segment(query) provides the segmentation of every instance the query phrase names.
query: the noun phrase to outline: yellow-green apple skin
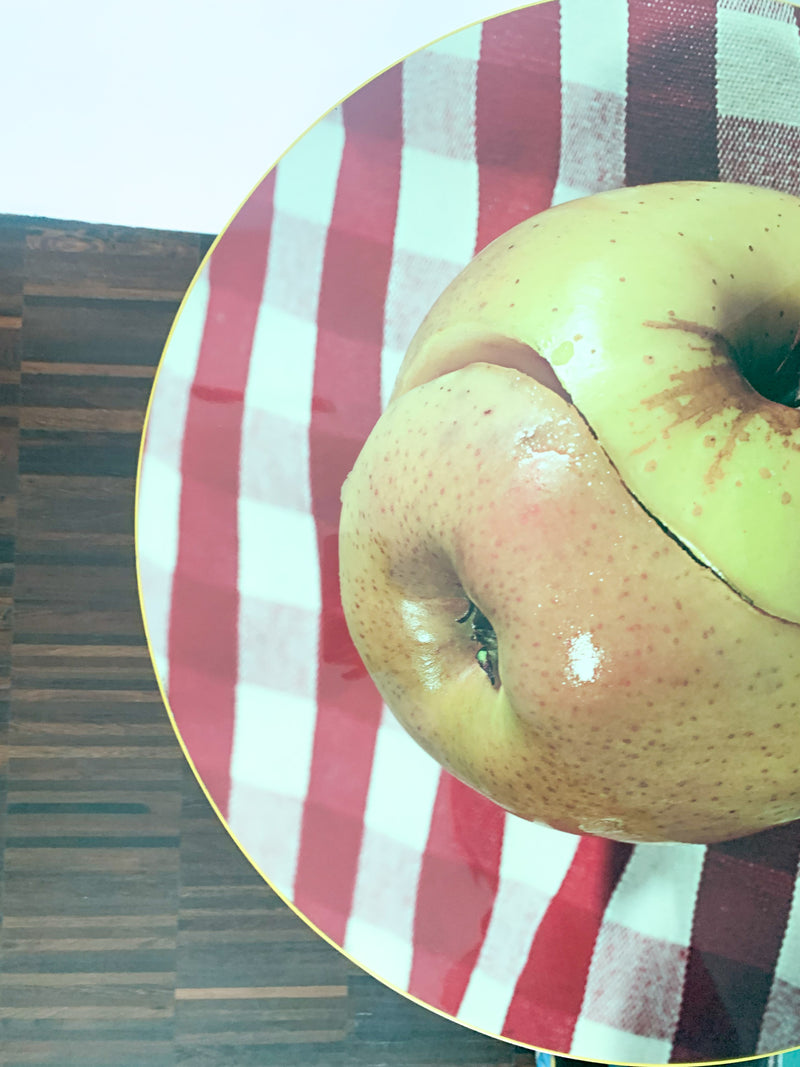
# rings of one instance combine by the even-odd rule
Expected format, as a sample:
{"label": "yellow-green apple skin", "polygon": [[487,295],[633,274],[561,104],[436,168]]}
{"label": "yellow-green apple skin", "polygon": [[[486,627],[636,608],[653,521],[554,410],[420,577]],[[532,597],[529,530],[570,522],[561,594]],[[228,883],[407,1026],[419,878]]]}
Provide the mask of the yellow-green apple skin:
{"label": "yellow-green apple skin", "polygon": [[[771,190],[721,183],[680,182],[617,190],[561,205],[524,222],[488,246],[451,284],[423,322],[400,369],[394,392],[342,489],[340,572],[343,607],[354,642],[387,705],[419,743],[451,772],[508,810],[563,830],[631,841],[713,842],[753,833],[800,817],[800,409],[774,398],[797,386],[796,338],[800,313],[800,200]],[[472,603],[491,625],[497,648],[486,665],[485,634],[466,613]]]}

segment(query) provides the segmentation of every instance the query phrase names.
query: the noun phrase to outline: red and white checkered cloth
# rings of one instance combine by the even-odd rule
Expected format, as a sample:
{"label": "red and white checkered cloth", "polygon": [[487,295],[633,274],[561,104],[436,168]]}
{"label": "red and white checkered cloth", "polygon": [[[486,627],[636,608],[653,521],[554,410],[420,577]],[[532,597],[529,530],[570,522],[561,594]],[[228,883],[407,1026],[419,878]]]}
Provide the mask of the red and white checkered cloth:
{"label": "red and white checkered cloth", "polygon": [[570,836],[512,818],[441,771],[388,716],[347,635],[336,586],[339,489],[388,394],[407,343],[441,290],[487,241],[553,203],[612,187],[670,179],[716,179],[762,183],[800,194],[800,19],[794,5],[766,0],[551,0],[466,28],[387,71],[315,125],[255,189],[206,262],[177,321],[155,387],[140,477],[137,544],[145,614],[154,661],[189,758],[238,842],[276,889],[333,942],[386,982],[482,1031],[578,1057],[635,1063],[693,1062],[771,1053],[800,1043],[800,908],[796,903],[800,824],[718,846],[630,846]]}

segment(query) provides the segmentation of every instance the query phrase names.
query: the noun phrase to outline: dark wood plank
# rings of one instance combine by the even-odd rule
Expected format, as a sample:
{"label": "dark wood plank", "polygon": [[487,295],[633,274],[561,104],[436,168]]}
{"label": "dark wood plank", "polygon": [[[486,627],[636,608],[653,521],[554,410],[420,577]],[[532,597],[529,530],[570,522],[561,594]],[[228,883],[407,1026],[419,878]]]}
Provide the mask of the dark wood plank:
{"label": "dark wood plank", "polygon": [[[16,543],[18,485],[18,395],[20,375],[24,273],[24,233],[20,227],[0,229],[0,386],[4,391],[5,402],[0,409],[0,684],[0,893],[4,887],[6,862],[4,843],[9,832],[9,817],[8,804],[10,768],[9,764],[11,717],[10,694],[12,653],[14,632],[14,570]],[[5,904],[4,895],[0,897],[0,915]],[[4,1032],[0,1028],[0,1041]]]}
{"label": "dark wood plank", "polygon": [[[185,763],[166,717],[149,661],[138,606],[132,524],[138,443],[152,376],[174,309],[202,257],[198,239],[174,242],[175,253],[149,274],[147,247],[164,248],[173,239],[163,234],[137,255],[141,234],[131,233],[127,245],[107,229],[41,224],[25,226],[19,399],[18,513],[23,531],[13,592],[17,643],[13,651],[4,883],[2,1031],[9,1063],[172,1064],[174,1060],[181,810]],[[63,360],[64,352],[77,355],[77,366]]]}
{"label": "dark wood plank", "polygon": [[173,303],[182,300],[187,284],[209,244],[208,239],[202,235],[173,232],[161,232],[125,227],[74,224],[61,225],[48,222],[39,225],[31,224],[25,229],[26,296],[48,296],[60,299],[88,298],[106,301],[127,300],[143,300]]}

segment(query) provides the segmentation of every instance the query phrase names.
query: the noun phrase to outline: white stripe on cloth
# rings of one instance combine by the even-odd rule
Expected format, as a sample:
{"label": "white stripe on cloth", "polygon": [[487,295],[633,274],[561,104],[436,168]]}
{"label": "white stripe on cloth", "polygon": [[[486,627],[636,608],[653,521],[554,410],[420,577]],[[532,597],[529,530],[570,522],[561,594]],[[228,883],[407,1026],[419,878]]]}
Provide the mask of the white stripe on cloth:
{"label": "white stripe on cloth", "polygon": [[291,897],[299,848],[305,797],[308,787],[316,714],[316,696],[304,697],[239,682],[236,692],[236,718],[231,767],[231,796],[229,806],[229,824],[232,832],[245,848],[249,857],[281,894]]}
{"label": "white stripe on cloth", "polygon": [[771,186],[796,195],[800,194],[800,39],[793,6],[773,0],[721,0],[718,15],[717,69],[719,118],[718,124],[719,177],[724,180]]}
{"label": "white stripe on cloth", "polygon": [[800,39],[792,5],[776,0],[719,0],[717,19],[717,95],[719,116],[731,116],[741,119],[796,125],[800,123]]}
{"label": "white stripe on cloth", "polygon": [[705,846],[688,844],[654,844],[636,846],[606,909],[604,921],[621,925],[649,937],[689,947],[695,903],[706,851]]}
{"label": "white stripe on cloth", "polygon": [[576,1025],[569,1054],[577,1058],[591,1057],[596,1060],[617,1061],[621,1060],[627,1063],[650,1064],[669,1063],[672,1041],[641,1036],[581,1017]]}
{"label": "white stripe on cloth", "polygon": [[441,772],[439,765],[420,748],[385,707],[376,742],[364,821],[364,830],[353,902],[343,945],[344,949],[365,968],[380,974],[382,979],[402,989],[408,988],[413,955],[414,921],[418,884]]}
{"label": "white stripe on cloth", "polygon": [[206,265],[197,276],[173,329],[160,364],[149,412],[146,444],[139,483],[137,518],[137,559],[151,655],[164,692],[169,690],[169,632],[173,579],[178,553],[181,488],[181,455],[190,393],[196,370],[206,317],[209,295],[208,267]]}
{"label": "white stripe on cloth", "polygon": [[[478,24],[405,59],[402,69],[403,144],[397,214],[385,308],[381,368],[382,401],[385,406],[409,342],[438,295],[474,255],[478,209],[478,171],[475,155],[475,93],[482,27]],[[343,948],[364,966],[399,988],[408,987],[413,957],[414,916],[421,865],[426,846],[441,770],[402,728],[385,708],[374,752],[353,903]]]}
{"label": "white stripe on cloth", "polygon": [[[680,1015],[684,980],[694,914],[706,849],[700,845],[669,844],[636,846],[605,911],[590,965],[585,994],[571,1049],[573,1055],[607,1055],[615,1058],[634,1057],[639,1045],[625,1046],[617,1034],[644,1035],[661,1045],[651,1047],[654,1062],[667,1061]],[[596,1052],[599,1032],[615,1042]]]}
{"label": "white stripe on cloth", "polygon": [[774,974],[773,982],[765,1010],[757,1050],[761,1052],[773,1051],[777,1048],[787,1048],[797,1043],[797,1020],[800,1016],[800,889],[796,882],[792,904]]}
{"label": "white stripe on cloth", "polygon": [[316,698],[316,674],[309,667],[310,650],[316,649],[319,629],[319,609],[311,609],[249,596],[241,596],[239,610],[239,629],[247,632],[248,640],[240,649],[238,676],[240,682],[278,692],[285,692],[301,697]]}
{"label": "white stripe on cloth", "polygon": [[625,185],[625,109],[627,72],[628,18],[627,0],[605,0],[602,20],[596,17],[596,0],[561,0],[561,149],[558,179],[553,194],[554,204]]}
{"label": "white stripe on cloth", "polygon": [[527,961],[531,943],[551,900],[557,893],[574,857],[578,842],[578,837],[506,815],[498,888],[486,936],[457,1015],[464,1023],[492,1033],[500,1033],[520,974]]}
{"label": "white stripe on cloth", "polygon": [[[276,216],[284,214],[315,223],[327,230],[331,219],[344,139],[344,127],[341,111],[337,108],[328,113],[303,136],[277,164],[274,197],[274,211]],[[270,266],[273,282],[267,279],[264,287],[274,284],[274,278],[279,278],[284,264],[276,262]]]}
{"label": "white stripe on cloth", "polygon": [[243,421],[238,512],[239,528],[239,654],[229,811],[230,829],[280,892],[292,895],[301,833],[303,803],[310,771],[316,715],[313,665],[317,663],[317,621],[320,608],[320,577],[315,524],[311,504],[307,432],[310,421],[317,338],[316,322],[326,236],[332,213],[344,142],[341,114],[333,112],[310,130],[279,163],[276,172],[273,221],[266,275],[250,360]]}
{"label": "white stripe on cloth", "polygon": [[[310,611],[320,611],[320,583],[315,522],[313,515],[271,505],[262,501],[239,497],[239,587],[241,596]],[[250,640],[249,634],[241,631],[249,621],[240,618],[240,645]],[[315,647],[307,650],[316,657]]]}
{"label": "white stripe on cloth", "polygon": [[[251,436],[259,432],[257,424],[264,412],[309,426],[317,336],[317,313],[327,233],[332,213],[344,144],[344,130],[340,113],[336,110],[311,129],[279,163],[276,170],[273,225],[262,302],[255,330],[247,384],[243,430],[241,490],[245,495],[264,474],[266,461],[258,440]],[[308,453],[294,457],[300,482],[308,483]],[[306,506],[310,508],[310,495],[306,497]]]}
{"label": "white stripe on cloth", "polygon": [[[386,298],[381,373],[382,400],[385,405],[411,339],[435,300],[473,256],[477,231],[479,196],[479,178],[475,152],[475,104],[482,26],[476,24],[407,58],[403,64],[403,141],[400,188],[392,258]],[[451,110],[453,100],[459,101],[459,107]]]}

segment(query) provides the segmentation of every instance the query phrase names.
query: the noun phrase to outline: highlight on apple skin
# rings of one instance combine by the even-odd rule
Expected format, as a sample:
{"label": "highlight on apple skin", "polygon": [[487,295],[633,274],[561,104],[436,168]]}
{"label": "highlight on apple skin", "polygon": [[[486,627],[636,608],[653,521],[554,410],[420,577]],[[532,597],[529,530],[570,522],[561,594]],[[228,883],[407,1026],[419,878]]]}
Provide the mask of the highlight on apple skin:
{"label": "highlight on apple skin", "polygon": [[449,771],[512,813],[567,831],[630,841],[717,842],[800,819],[800,406],[800,199],[773,190],[726,183],[676,182],[615,190],[557,206],[516,226],[483,250],[438,298],[410,345],[390,400],[341,490],[340,575],[342,602],[353,641],[387,705],[416,740]]}

